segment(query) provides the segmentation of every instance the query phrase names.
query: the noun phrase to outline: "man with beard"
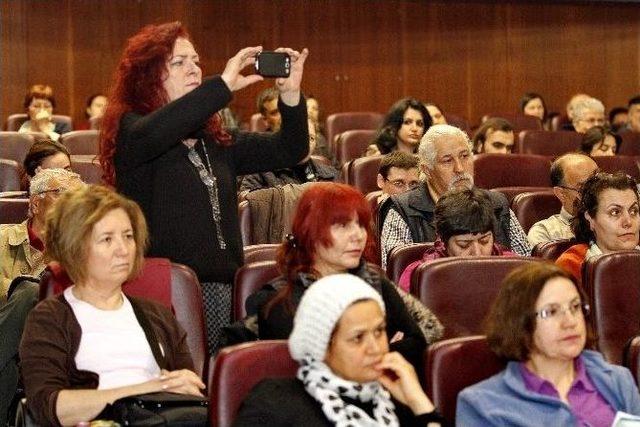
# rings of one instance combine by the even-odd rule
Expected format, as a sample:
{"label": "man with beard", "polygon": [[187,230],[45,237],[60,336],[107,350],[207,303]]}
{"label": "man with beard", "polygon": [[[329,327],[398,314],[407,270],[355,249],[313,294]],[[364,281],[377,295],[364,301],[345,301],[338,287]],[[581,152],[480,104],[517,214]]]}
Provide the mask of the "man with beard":
{"label": "man with beard", "polygon": [[[469,188],[474,187],[472,145],[467,135],[458,128],[448,125],[434,125],[426,132],[421,141],[418,151],[418,155],[421,161],[421,169],[426,178],[425,184],[407,192],[390,197],[385,203],[390,203],[388,213],[384,219],[381,236],[382,267],[386,268],[387,255],[394,247],[414,242],[435,242],[436,236],[433,221],[435,205],[438,199],[449,189],[464,187]],[[495,240],[520,255],[529,256],[531,250],[524,232],[515,215],[509,208],[508,200],[500,193],[483,190],[491,201],[496,219]]]}

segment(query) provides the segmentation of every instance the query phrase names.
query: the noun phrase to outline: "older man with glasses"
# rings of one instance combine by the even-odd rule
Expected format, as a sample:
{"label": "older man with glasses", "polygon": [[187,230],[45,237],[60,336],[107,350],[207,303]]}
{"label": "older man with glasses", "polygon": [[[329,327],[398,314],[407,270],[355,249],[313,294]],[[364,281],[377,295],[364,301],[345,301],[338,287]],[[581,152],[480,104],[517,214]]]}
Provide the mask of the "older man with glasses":
{"label": "older man with glasses", "polygon": [[[426,178],[424,184],[404,193],[389,198],[380,210],[386,212],[385,208],[388,203],[388,211],[383,223],[381,237],[382,267],[386,268],[387,255],[394,247],[414,242],[435,242],[436,235],[433,223],[435,205],[440,197],[449,189],[466,187],[470,188],[474,187],[474,174],[472,145],[466,133],[455,127],[448,125],[433,125],[423,136],[418,151],[422,172]],[[520,255],[525,256],[530,255],[530,248],[525,234],[514,213],[510,210],[507,199],[500,193],[483,190],[490,199],[496,216],[495,240]]]}
{"label": "older man with glasses", "polygon": [[587,98],[575,104],[573,108],[573,116],[572,123],[576,132],[581,133],[585,133],[594,126],[603,126],[605,123],[605,108],[602,102],[595,98]]}

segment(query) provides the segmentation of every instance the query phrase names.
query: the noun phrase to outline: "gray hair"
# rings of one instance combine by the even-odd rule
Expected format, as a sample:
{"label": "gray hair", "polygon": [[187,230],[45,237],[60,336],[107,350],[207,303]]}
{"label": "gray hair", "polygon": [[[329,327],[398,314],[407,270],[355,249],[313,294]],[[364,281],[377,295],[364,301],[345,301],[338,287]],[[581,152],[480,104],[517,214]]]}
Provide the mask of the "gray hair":
{"label": "gray hair", "polygon": [[604,114],[605,108],[602,102],[595,98],[588,98],[576,103],[573,108],[573,121],[583,120],[585,115],[589,111],[593,111],[598,112]]}
{"label": "gray hair", "polygon": [[428,169],[432,170],[435,166],[437,155],[435,144],[436,141],[443,137],[449,137],[460,138],[468,144],[470,152],[472,150],[473,146],[467,134],[460,129],[454,126],[446,124],[438,124],[430,127],[422,137],[418,150],[418,155],[422,163],[425,164]]}
{"label": "gray hair", "polygon": [[29,191],[31,196],[42,194],[45,192],[53,189],[52,187],[57,184],[63,187],[67,186],[72,181],[78,181],[82,182],[80,175],[65,169],[53,168],[46,168],[48,169],[43,169],[36,173],[34,177],[30,181],[30,186]]}

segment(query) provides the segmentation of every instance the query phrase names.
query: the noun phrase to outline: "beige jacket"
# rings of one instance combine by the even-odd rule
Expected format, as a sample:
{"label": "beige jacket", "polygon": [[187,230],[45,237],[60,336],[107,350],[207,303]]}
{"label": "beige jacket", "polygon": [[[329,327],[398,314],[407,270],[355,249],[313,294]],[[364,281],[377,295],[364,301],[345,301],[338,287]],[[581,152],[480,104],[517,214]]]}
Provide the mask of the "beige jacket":
{"label": "beige jacket", "polygon": [[28,237],[27,220],[19,224],[4,224],[0,225],[0,307],[6,302],[8,288],[12,280],[19,275],[32,275],[37,276],[43,271],[46,265],[43,258],[43,253],[30,246]]}

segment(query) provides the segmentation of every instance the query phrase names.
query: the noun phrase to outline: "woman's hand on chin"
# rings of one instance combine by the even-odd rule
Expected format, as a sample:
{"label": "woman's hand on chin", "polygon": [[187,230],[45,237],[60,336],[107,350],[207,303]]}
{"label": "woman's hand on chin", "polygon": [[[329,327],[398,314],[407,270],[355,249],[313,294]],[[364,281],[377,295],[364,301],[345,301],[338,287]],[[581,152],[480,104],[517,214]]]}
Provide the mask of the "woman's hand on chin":
{"label": "woman's hand on chin", "polygon": [[381,362],[376,366],[382,373],[378,380],[390,393],[394,398],[409,407],[414,414],[418,415],[432,412],[435,408],[422,389],[413,366],[408,362],[397,352],[391,352],[384,355]]}
{"label": "woman's hand on chin", "polygon": [[257,46],[255,47],[248,47],[241,50],[234,56],[229,59],[221,76],[221,77],[231,92],[234,92],[242,89],[250,85],[263,80],[263,77],[257,74],[252,74],[244,77],[241,72],[244,68],[255,63],[255,56],[262,51],[262,46]]}

